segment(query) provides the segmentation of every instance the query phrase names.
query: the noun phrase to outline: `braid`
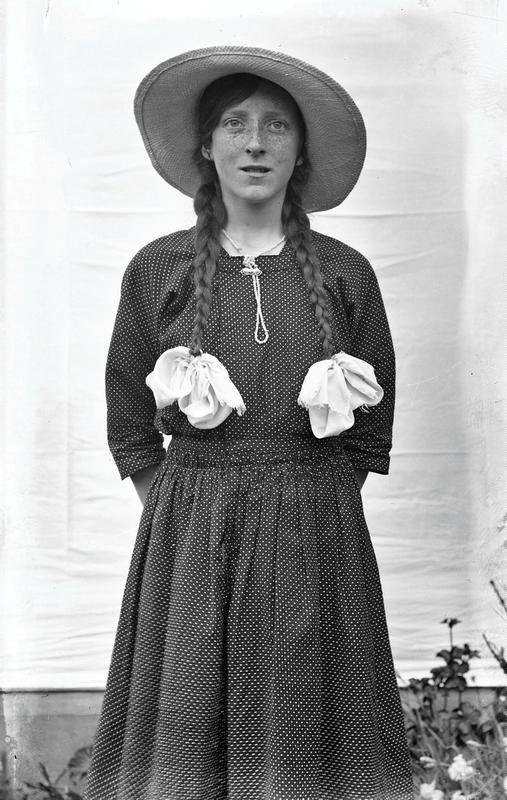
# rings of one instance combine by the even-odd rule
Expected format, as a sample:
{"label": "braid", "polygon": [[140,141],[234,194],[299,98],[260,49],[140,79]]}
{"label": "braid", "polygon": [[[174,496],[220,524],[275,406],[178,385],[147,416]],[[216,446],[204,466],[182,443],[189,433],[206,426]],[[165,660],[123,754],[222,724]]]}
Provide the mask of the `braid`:
{"label": "braid", "polygon": [[213,297],[212,292],[212,283],[215,272],[220,250],[220,233],[226,222],[226,212],[218,180],[211,180],[202,184],[195,196],[194,203],[194,208],[197,215],[195,238],[196,255],[194,261],[194,277],[196,304],[196,310],[193,329],[189,347],[191,355],[198,355],[202,349],[202,338],[204,329],[208,321]]}
{"label": "braid", "polygon": [[314,308],[319,328],[319,335],[322,345],[324,356],[329,359],[335,351],[329,313],[323,283],[319,259],[311,238],[309,218],[302,207],[298,187],[298,181],[295,173],[288,185],[286,195],[282,209],[282,224],[284,232],[295,253],[308,287],[311,302]]}

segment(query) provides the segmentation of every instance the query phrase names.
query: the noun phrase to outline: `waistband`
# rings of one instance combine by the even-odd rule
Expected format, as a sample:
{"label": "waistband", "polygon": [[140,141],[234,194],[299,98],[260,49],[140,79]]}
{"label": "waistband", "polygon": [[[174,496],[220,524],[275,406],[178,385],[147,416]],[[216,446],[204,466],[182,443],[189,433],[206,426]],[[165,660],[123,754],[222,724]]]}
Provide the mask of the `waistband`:
{"label": "waistband", "polygon": [[263,439],[227,439],[203,438],[177,435],[173,435],[167,449],[167,458],[184,466],[202,467],[217,465],[234,465],[249,464],[257,466],[280,463],[296,463],[306,464],[327,461],[348,461],[339,438],[331,437],[323,439],[309,438]]}

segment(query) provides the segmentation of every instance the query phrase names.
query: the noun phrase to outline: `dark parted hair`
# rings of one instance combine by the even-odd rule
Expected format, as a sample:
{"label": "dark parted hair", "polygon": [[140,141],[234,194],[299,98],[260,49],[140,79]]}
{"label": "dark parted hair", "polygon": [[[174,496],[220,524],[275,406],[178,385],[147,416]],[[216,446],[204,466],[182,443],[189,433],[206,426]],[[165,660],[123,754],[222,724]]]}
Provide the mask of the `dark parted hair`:
{"label": "dark parted hair", "polygon": [[202,177],[202,182],[194,198],[194,208],[197,216],[195,238],[194,281],[195,285],[196,311],[189,349],[192,355],[198,355],[202,349],[201,345],[203,332],[208,320],[213,297],[212,284],[221,247],[221,231],[227,225],[227,213],[223,200],[218,176],[214,164],[202,155],[201,148],[210,146],[212,135],[225,109],[248,98],[260,88],[268,87],[284,96],[296,111],[302,145],[300,153],[302,164],[296,165],[288,183],[281,216],[283,233],[294,251],[309,291],[309,298],[315,310],[324,357],[328,358],[335,352],[319,259],[311,237],[309,219],[301,204],[301,194],[311,167],[308,160],[305,145],[306,129],[301,111],[290,94],[278,85],[249,73],[237,73],[215,80],[205,89],[199,104],[197,117],[199,144],[194,153],[194,158]]}

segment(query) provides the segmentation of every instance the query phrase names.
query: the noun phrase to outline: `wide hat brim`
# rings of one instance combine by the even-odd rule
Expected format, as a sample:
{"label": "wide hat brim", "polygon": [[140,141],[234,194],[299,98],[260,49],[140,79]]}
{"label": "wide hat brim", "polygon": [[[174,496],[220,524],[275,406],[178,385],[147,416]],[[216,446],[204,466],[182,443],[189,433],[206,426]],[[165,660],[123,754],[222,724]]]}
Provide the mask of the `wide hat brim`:
{"label": "wide hat brim", "polygon": [[309,64],[285,54],[253,47],[224,46],[200,49],[183,53],[158,65],[143,79],[135,95],[134,110],[144,143],[154,167],[168,183],[190,197],[194,196],[202,180],[194,159],[194,153],[199,144],[197,136],[197,107],[204,89],[215,79],[237,72],[249,72],[278,84],[291,94],[301,110],[307,129],[306,147],[310,163],[310,175],[301,198],[306,211],[322,211],[338,206],[354,187],[363,166],[366,150],[366,133],[361,113],[345,89],[329,76]]}

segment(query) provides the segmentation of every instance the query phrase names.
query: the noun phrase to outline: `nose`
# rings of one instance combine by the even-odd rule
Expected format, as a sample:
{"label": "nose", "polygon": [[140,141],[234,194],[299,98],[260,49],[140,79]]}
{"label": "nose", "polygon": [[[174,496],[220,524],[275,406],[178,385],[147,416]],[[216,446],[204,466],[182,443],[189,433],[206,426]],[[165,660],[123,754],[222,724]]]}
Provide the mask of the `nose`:
{"label": "nose", "polygon": [[262,133],[258,126],[254,125],[249,128],[245,150],[250,155],[257,155],[265,152],[265,148]]}

